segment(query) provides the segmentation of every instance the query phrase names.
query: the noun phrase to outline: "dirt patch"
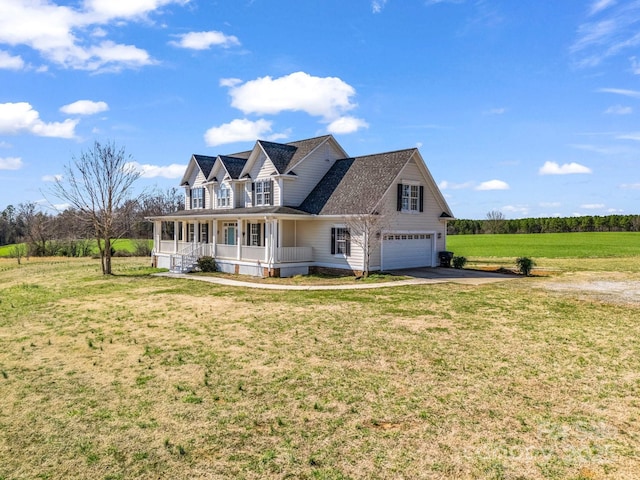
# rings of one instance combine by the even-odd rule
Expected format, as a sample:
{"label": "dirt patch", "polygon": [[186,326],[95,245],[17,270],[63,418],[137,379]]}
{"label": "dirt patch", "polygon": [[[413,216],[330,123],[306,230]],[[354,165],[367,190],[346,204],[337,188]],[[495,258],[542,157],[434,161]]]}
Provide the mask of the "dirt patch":
{"label": "dirt patch", "polygon": [[548,290],[563,292],[573,292],[582,296],[610,303],[623,304],[640,305],[640,280],[636,275],[620,274],[606,274],[590,272],[581,272],[560,277],[541,284]]}

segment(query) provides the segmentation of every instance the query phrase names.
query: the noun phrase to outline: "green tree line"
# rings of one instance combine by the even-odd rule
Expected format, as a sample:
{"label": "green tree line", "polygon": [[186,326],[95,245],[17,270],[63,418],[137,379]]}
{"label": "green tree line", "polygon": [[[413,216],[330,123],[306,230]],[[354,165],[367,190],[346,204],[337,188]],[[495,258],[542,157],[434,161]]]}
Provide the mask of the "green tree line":
{"label": "green tree line", "polygon": [[[96,238],[90,219],[73,208],[69,208],[59,213],[47,213],[37,203],[27,202],[16,205],[9,205],[0,211],[0,246],[6,245],[23,244],[27,248],[21,255],[38,256],[82,256],[89,255],[91,248],[91,241]],[[123,238],[140,239],[152,239],[152,223],[145,220],[145,217],[169,213],[183,208],[183,194],[173,187],[166,191],[156,191],[129,202],[117,212],[115,217]]]}
{"label": "green tree line", "polygon": [[458,219],[449,221],[447,231],[449,235],[464,234],[483,234],[554,233],[577,232],[640,232],[640,215],[618,215],[596,216],[528,218],[516,219],[505,219],[497,212],[490,212],[485,220]]}

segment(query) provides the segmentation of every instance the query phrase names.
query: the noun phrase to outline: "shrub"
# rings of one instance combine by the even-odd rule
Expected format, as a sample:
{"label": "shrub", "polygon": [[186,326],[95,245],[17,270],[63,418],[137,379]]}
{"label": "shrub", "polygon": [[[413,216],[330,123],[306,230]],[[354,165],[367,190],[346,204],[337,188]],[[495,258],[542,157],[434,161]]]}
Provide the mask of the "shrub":
{"label": "shrub", "polygon": [[135,256],[147,257],[151,255],[151,248],[149,240],[142,239],[134,241],[134,252]]}
{"label": "shrub", "polygon": [[452,259],[452,264],[454,268],[458,269],[462,269],[465,265],[467,261],[466,257],[462,256],[454,256]]}
{"label": "shrub", "polygon": [[524,276],[529,276],[532,269],[535,264],[533,260],[527,257],[520,257],[516,259],[516,264],[521,274],[526,275]]}
{"label": "shrub", "polygon": [[205,272],[215,272],[216,268],[215,259],[210,256],[204,256],[197,259],[197,264],[200,271]]}

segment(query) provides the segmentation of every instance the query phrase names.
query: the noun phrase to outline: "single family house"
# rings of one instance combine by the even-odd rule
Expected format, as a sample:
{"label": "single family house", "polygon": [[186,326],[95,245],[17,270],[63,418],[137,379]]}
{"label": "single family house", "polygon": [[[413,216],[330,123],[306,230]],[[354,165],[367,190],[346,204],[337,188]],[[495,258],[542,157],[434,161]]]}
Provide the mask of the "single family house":
{"label": "single family house", "polygon": [[192,155],[181,182],[185,190],[185,210],[149,219],[154,222],[154,265],[176,271],[189,271],[201,256],[214,256],[219,271],[260,276],[291,276],[324,269],[360,272],[439,265],[438,251],[446,250],[446,224],[452,213],[417,148],[351,158],[331,135],[286,143],[258,140],[250,151],[218,156]]}

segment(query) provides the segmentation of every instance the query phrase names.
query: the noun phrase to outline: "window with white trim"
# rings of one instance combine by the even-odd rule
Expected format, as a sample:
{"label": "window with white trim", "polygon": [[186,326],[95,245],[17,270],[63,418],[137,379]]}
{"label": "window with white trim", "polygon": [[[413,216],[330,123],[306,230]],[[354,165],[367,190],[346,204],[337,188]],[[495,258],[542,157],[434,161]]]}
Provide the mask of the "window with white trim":
{"label": "window with white trim", "polygon": [[351,241],[350,236],[350,229],[343,227],[333,227],[331,230],[331,254],[337,255],[350,256],[350,245]]}
{"label": "window with white trim", "polygon": [[228,185],[220,185],[217,191],[217,207],[222,208],[232,206],[230,205],[231,197],[231,190]]}
{"label": "window with white trim", "polygon": [[261,234],[262,230],[262,225],[259,223],[250,223],[249,226],[249,246],[261,246],[262,242],[262,238]]}
{"label": "window with white trim", "polygon": [[272,180],[260,180],[253,183],[254,195],[254,205],[257,206],[268,205],[272,205]]}
{"label": "window with white trim", "polygon": [[191,188],[191,208],[194,209],[200,208],[204,208],[204,188],[200,187],[196,188]]}
{"label": "window with white trim", "polygon": [[399,183],[398,186],[397,211],[408,212],[423,212],[424,192],[424,187],[416,182],[408,182],[406,183]]}

